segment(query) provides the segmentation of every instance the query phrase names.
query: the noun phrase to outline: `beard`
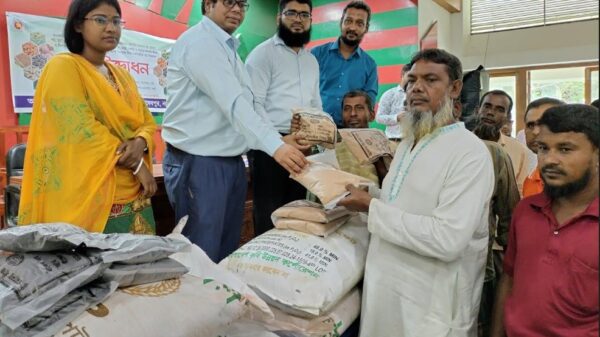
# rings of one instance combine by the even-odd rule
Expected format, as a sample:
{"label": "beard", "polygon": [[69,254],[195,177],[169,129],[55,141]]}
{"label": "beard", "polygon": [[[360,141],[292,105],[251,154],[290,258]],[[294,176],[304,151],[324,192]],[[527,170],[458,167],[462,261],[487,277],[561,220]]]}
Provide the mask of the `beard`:
{"label": "beard", "polygon": [[362,40],[362,37],[358,37],[354,40],[352,40],[348,39],[344,34],[343,36],[342,34],[341,39],[347,46],[354,47],[358,46]]}
{"label": "beard", "polygon": [[481,117],[478,115],[473,115],[467,119],[469,119],[468,123],[473,123],[470,125],[474,125],[473,132],[479,139],[495,142],[499,141],[500,135],[500,129],[495,126],[484,123],[481,121]]}
{"label": "beard", "polygon": [[295,48],[302,47],[307,44],[310,40],[311,36],[311,28],[305,31],[300,33],[294,33],[291,29],[284,25],[281,19],[277,29],[277,33],[287,47]]}
{"label": "beard", "polygon": [[592,171],[590,167],[585,171],[581,178],[574,181],[561,186],[552,186],[547,183],[545,179],[543,174],[544,170],[549,168],[552,166],[548,165],[541,169],[541,176],[544,183],[544,192],[549,198],[553,200],[570,196],[579,192],[586,188],[589,183],[591,179],[591,171]]}
{"label": "beard", "polygon": [[442,105],[434,115],[432,111],[419,112],[410,108],[403,117],[400,124],[402,128],[404,137],[409,138],[414,137],[416,143],[425,136],[440,128],[455,122],[452,99],[447,95],[443,100]]}

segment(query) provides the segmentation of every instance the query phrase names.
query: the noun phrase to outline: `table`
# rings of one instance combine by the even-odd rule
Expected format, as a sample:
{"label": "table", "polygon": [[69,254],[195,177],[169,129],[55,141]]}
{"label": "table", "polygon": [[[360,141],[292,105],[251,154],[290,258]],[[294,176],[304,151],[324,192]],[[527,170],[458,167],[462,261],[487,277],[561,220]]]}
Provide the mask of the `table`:
{"label": "table", "polygon": [[[165,236],[170,233],[176,224],[175,221],[175,214],[169,202],[165,187],[162,164],[153,164],[153,173],[157,186],[157,191],[151,199],[156,226],[157,235]],[[23,177],[21,176],[12,176],[9,180],[9,184],[19,186],[21,186]]]}
{"label": "table", "polygon": [[[175,214],[170,204],[166,191],[162,164],[153,164],[153,173],[157,186],[157,191],[151,199],[156,226],[156,231],[157,235],[164,236],[169,234],[176,225]],[[249,174],[248,175],[248,190],[246,199],[243,228],[242,227],[241,244],[242,244],[252,239],[254,236],[252,216],[252,193]],[[12,176],[9,180],[9,184],[20,186],[22,183],[22,176]]]}

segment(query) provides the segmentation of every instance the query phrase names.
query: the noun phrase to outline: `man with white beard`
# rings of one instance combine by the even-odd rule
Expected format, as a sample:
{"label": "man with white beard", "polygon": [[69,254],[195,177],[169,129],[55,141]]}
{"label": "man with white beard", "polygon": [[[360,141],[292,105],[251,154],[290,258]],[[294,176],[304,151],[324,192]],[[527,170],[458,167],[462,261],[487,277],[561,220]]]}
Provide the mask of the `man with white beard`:
{"label": "man with white beard", "polygon": [[488,210],[494,182],[493,164],[485,145],[462,124],[455,122],[453,114],[453,100],[459,97],[462,86],[462,72],[460,60],[443,50],[429,49],[418,53],[412,58],[406,86],[408,111],[402,121],[404,139],[399,145],[379,197],[352,186],[347,186],[351,194],[339,203],[354,211],[368,212],[368,228],[372,235],[366,265],[361,321],[361,337],[417,336],[436,337],[476,336],[477,320],[488,245]]}

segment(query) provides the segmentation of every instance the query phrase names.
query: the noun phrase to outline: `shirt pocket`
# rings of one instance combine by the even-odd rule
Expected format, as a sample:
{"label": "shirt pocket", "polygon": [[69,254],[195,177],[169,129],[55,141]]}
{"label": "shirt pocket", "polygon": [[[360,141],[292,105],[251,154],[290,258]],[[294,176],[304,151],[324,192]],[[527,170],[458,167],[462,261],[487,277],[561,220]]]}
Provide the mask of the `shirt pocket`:
{"label": "shirt pocket", "polygon": [[560,289],[558,289],[558,296],[567,306],[567,308],[579,313],[590,314],[599,312],[599,291],[598,289],[599,275],[597,267],[593,267],[575,255],[568,260],[566,273],[563,278]]}

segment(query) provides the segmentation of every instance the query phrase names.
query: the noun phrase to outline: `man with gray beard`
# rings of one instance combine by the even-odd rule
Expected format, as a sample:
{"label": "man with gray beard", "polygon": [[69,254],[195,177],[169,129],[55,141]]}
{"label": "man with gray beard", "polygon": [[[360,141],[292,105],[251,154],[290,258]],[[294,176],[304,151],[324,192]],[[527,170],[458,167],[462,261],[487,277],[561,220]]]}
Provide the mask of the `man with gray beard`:
{"label": "man with gray beard", "polygon": [[427,49],[416,54],[411,60],[406,87],[408,111],[402,121],[404,139],[400,144],[380,192],[368,193],[354,186],[347,186],[351,194],[339,203],[349,209],[368,213],[368,228],[372,235],[366,265],[361,320],[361,337],[409,336],[448,337],[476,336],[476,326],[488,246],[488,210],[494,182],[493,164],[485,145],[461,123],[456,122],[453,115],[453,100],[458,98],[462,87],[462,75],[461,62],[454,56],[440,49]]}

